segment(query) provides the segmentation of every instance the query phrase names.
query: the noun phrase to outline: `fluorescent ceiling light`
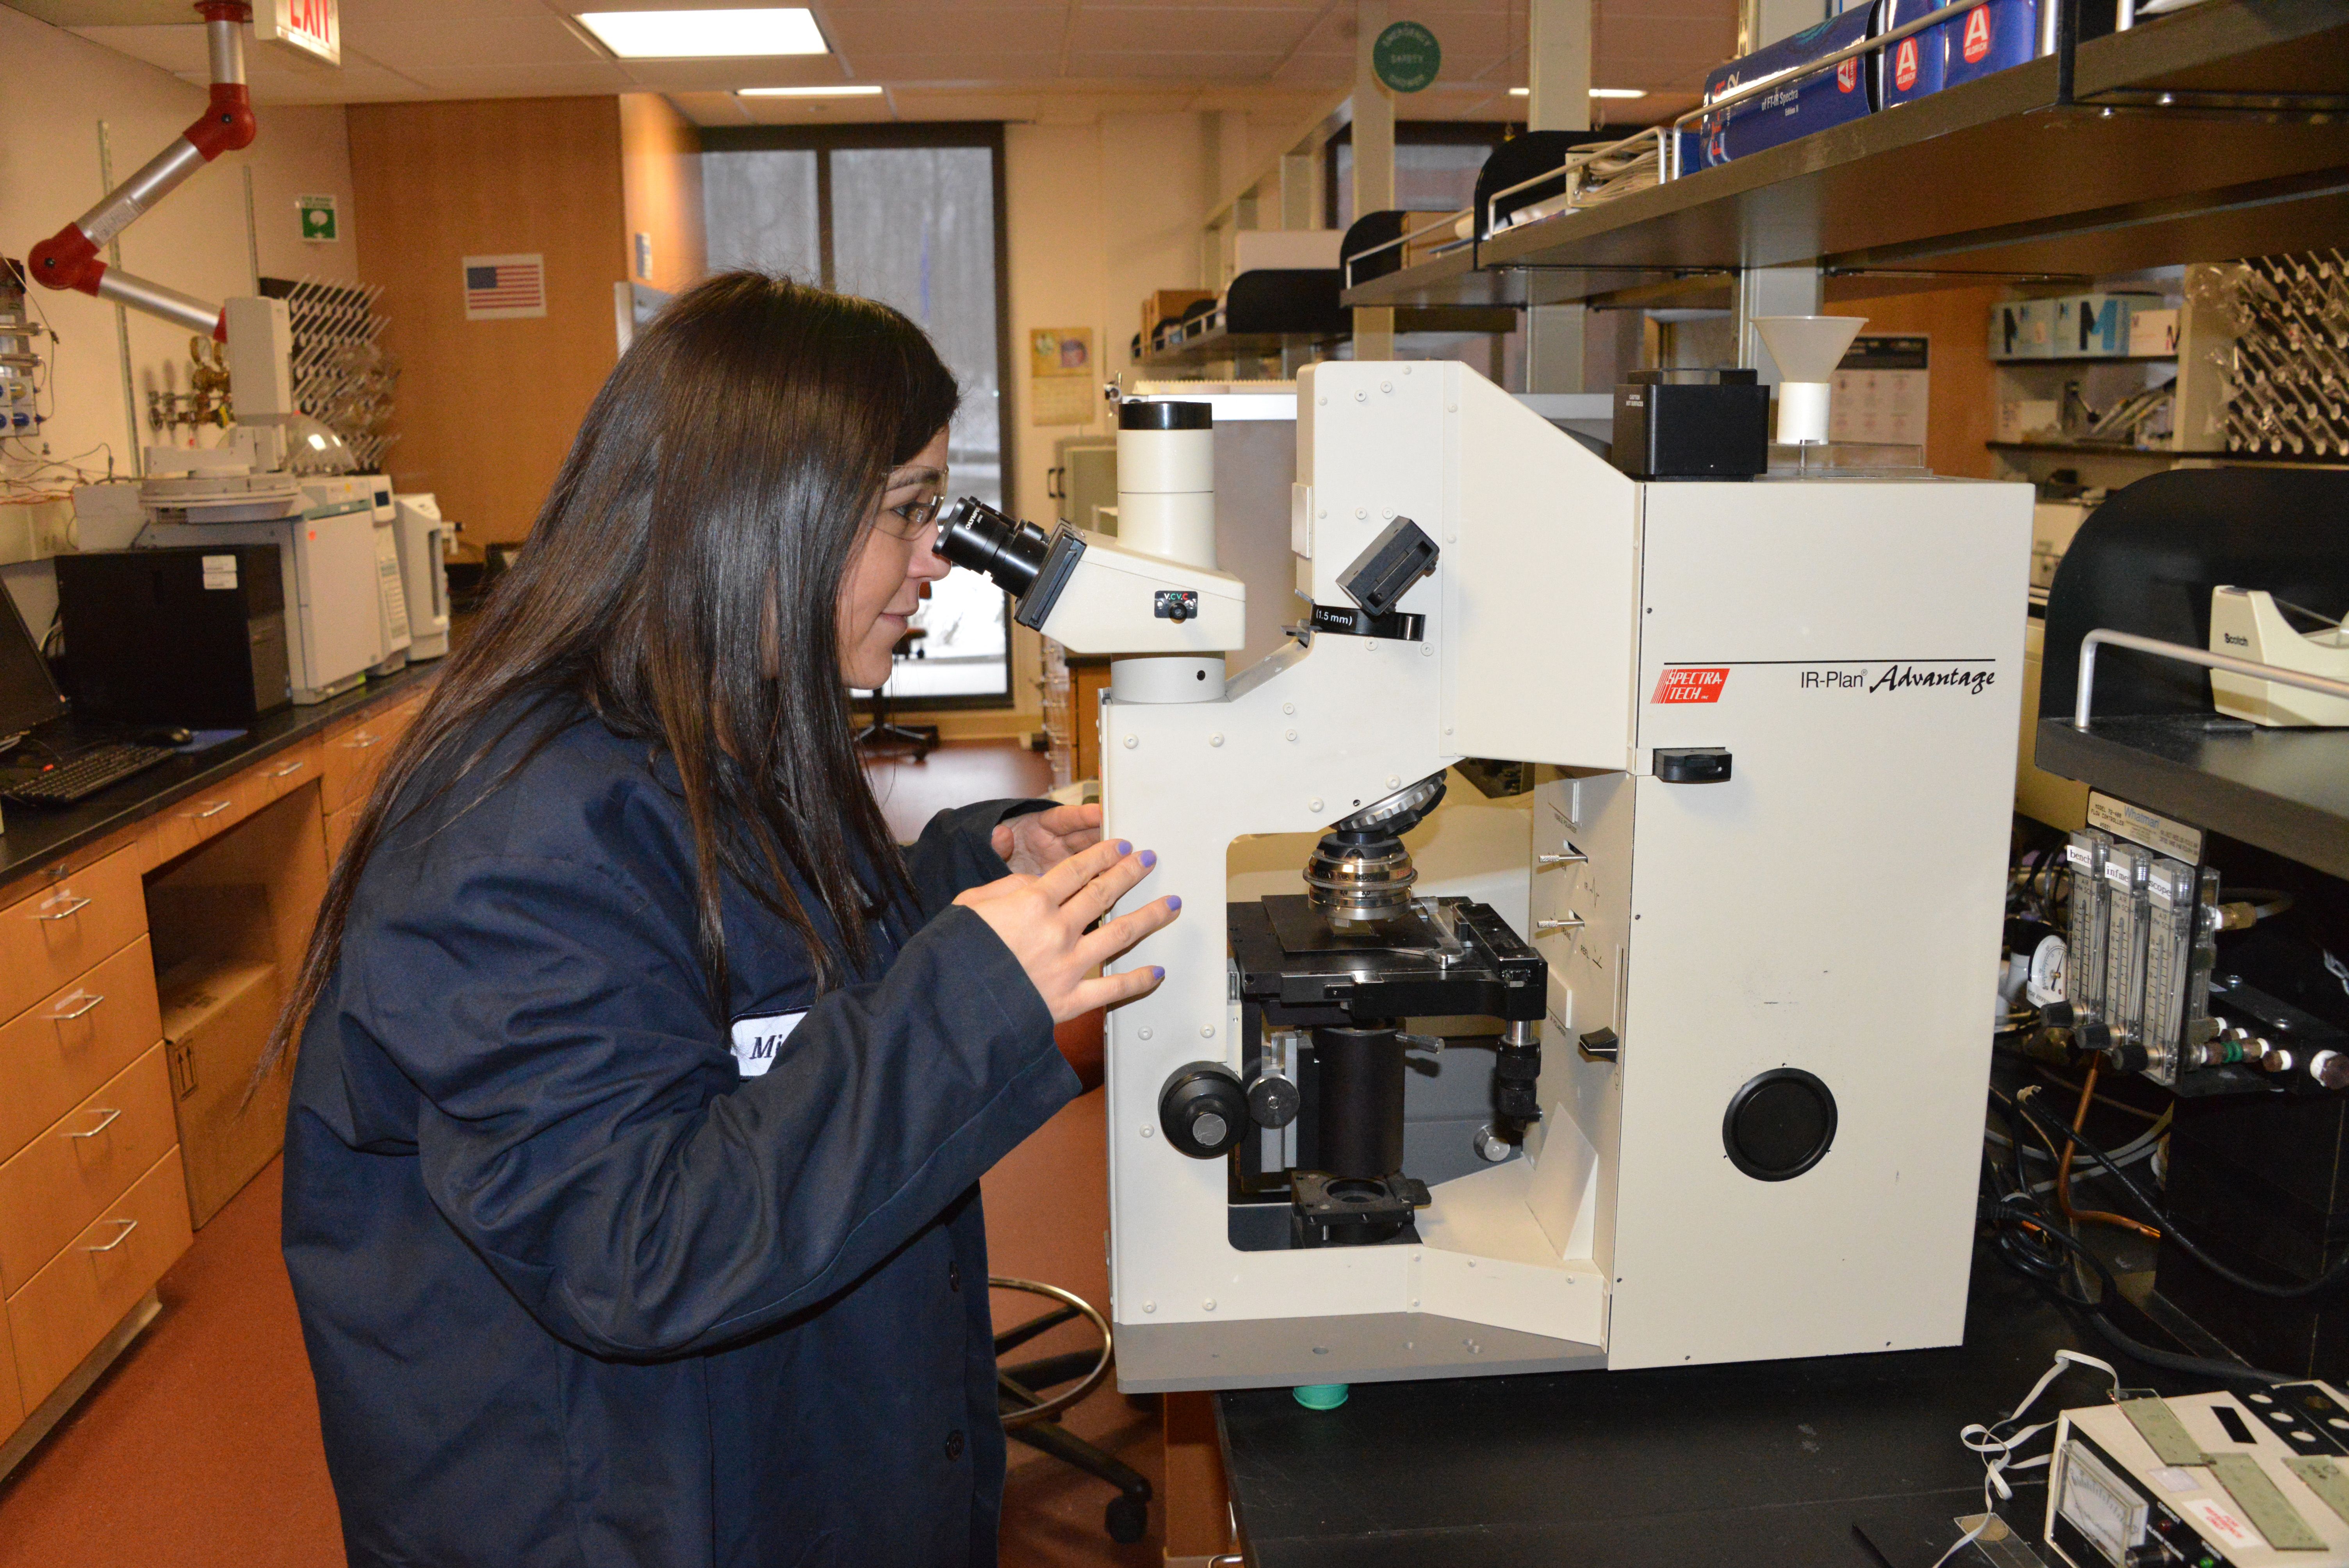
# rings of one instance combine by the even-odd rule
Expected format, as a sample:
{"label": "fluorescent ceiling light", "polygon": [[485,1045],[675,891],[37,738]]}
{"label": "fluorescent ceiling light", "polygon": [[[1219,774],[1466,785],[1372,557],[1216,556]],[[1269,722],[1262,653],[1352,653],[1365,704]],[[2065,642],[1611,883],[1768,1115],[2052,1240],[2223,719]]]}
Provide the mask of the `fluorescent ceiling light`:
{"label": "fluorescent ceiling light", "polygon": [[598,12],[579,15],[576,19],[621,58],[698,58],[823,55],[830,52],[811,11],[803,7],[748,9]]}
{"label": "fluorescent ceiling light", "polygon": [[885,90],[880,85],[844,85],[835,86],[768,87],[737,89],[737,96],[753,98],[821,98],[878,96]]}
{"label": "fluorescent ceiling light", "polygon": [[[1588,96],[1599,98],[1619,99],[1637,99],[1648,96],[1643,89],[1595,88],[1590,89]],[[1514,87],[1507,89],[1509,96],[1517,97],[1528,97],[1531,89],[1527,87]]]}

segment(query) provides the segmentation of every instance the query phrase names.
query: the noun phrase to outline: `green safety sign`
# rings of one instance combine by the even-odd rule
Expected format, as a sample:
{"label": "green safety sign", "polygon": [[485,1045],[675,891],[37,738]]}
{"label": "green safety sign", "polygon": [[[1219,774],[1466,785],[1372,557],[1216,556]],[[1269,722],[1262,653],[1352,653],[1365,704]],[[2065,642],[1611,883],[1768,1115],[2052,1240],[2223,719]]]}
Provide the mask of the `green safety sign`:
{"label": "green safety sign", "polygon": [[1373,46],[1372,63],[1376,77],[1392,91],[1412,94],[1431,86],[1436,78],[1442,61],[1442,48],[1433,31],[1419,22],[1402,21],[1392,24],[1380,34]]}
{"label": "green safety sign", "polygon": [[338,240],[336,198],[331,195],[296,197],[296,203],[300,217],[301,236],[305,241],[334,242]]}

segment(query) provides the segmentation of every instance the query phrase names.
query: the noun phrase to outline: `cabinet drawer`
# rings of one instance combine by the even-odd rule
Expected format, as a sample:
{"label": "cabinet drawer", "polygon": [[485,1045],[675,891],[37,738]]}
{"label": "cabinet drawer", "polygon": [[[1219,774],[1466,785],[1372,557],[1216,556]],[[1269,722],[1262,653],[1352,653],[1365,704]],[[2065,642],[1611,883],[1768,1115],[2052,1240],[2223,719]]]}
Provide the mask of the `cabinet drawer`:
{"label": "cabinet drawer", "polygon": [[43,880],[41,886],[0,909],[0,1021],[8,1020],[76,978],[148,929],[138,854],[126,848],[67,877]]}
{"label": "cabinet drawer", "polygon": [[162,1037],[160,1008],[149,941],[142,934],[121,951],[0,1027],[0,1160],[9,1158],[139,1057]]}
{"label": "cabinet drawer", "polygon": [[349,728],[327,737],[322,744],[322,810],[332,812],[365,800],[384,759],[421,704],[420,697],[374,714]]}
{"label": "cabinet drawer", "polygon": [[320,778],[320,748],[316,741],[307,741],[277,754],[255,765],[242,778],[247,784],[254,810]]}
{"label": "cabinet drawer", "polygon": [[174,1146],[7,1302],[18,1367],[19,1392],[25,1408],[36,1408],[143,1296],[189,1246],[191,1234],[178,1149]]}
{"label": "cabinet drawer", "polygon": [[11,1294],[21,1288],[173,1145],[177,1136],[163,1045],[157,1045],[0,1167],[0,1288]]}

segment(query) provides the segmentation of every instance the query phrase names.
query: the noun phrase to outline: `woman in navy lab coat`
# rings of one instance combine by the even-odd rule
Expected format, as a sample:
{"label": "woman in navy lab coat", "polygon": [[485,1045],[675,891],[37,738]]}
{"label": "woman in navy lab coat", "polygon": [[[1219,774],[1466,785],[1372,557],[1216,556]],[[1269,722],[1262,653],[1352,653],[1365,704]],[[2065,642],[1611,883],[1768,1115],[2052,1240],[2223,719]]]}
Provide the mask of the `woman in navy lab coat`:
{"label": "woman in navy lab coat", "polygon": [[878,686],[924,584],[948,570],[931,552],[956,385],[918,328],[887,306],[740,273],[698,286],[643,333],[597,396],[522,555],[387,768],[336,871],[285,1026],[301,1033],[285,1159],[284,1234],[351,1562],[421,1568],[992,1564],[1002,1479],[978,1177],[1079,1091],[1052,1025],[1151,989],[1156,971],[1084,976],[1174,915],[1171,899],[1086,930],[1143,877],[1152,857],[1099,839],[1099,810],[1000,801],[942,814],[905,851],[892,843],[854,749],[847,688]]}

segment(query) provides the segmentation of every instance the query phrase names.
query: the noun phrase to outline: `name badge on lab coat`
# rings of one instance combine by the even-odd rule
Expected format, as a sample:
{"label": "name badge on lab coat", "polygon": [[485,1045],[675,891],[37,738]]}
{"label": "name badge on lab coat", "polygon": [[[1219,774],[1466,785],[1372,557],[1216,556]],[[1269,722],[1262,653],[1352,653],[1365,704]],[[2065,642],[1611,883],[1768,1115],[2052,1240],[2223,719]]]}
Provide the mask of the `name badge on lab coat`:
{"label": "name badge on lab coat", "polygon": [[731,1026],[732,1049],[742,1078],[761,1077],[771,1067],[784,1042],[806,1016],[805,1010],[792,1013],[770,1015],[736,1020]]}

